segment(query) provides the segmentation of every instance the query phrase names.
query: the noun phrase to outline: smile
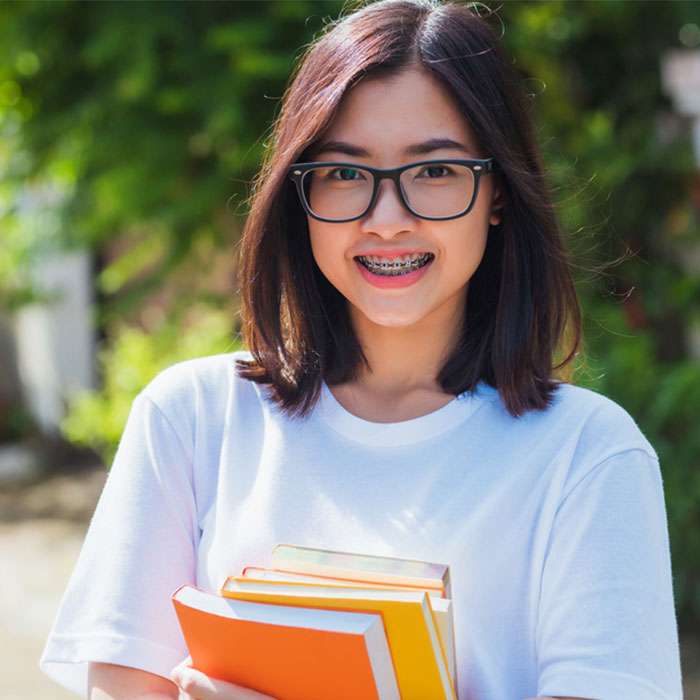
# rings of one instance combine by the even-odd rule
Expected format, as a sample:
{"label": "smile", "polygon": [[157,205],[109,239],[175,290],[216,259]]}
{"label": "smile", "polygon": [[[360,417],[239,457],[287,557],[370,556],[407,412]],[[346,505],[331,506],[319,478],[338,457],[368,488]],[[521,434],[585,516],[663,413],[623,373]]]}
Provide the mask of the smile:
{"label": "smile", "polygon": [[434,254],[430,253],[421,256],[414,261],[404,262],[399,261],[391,262],[387,261],[374,264],[361,256],[354,258],[355,263],[363,279],[373,286],[382,289],[393,289],[406,287],[414,284],[424,277],[431,266],[435,258]]}
{"label": "smile", "polygon": [[427,265],[435,257],[431,252],[408,259],[397,259],[393,261],[386,260],[370,259],[359,255],[356,260],[368,270],[376,275],[383,276],[399,276],[407,274]]}

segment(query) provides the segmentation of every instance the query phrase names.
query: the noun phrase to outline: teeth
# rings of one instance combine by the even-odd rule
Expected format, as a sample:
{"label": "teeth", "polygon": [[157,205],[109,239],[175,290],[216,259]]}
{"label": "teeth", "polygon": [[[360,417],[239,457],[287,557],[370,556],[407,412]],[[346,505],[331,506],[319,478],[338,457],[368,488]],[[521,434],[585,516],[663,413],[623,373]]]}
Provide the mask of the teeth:
{"label": "teeth", "polygon": [[433,254],[425,254],[402,256],[393,259],[379,258],[375,256],[358,256],[358,259],[367,267],[372,270],[379,272],[380,270],[389,274],[397,274],[401,272],[420,267],[422,263],[425,263]]}
{"label": "teeth", "polygon": [[425,257],[425,253],[419,254],[406,255],[393,258],[388,258],[373,256],[365,256],[362,258],[366,261],[376,265],[389,265],[393,266],[398,263],[401,264],[407,264],[421,260]]}

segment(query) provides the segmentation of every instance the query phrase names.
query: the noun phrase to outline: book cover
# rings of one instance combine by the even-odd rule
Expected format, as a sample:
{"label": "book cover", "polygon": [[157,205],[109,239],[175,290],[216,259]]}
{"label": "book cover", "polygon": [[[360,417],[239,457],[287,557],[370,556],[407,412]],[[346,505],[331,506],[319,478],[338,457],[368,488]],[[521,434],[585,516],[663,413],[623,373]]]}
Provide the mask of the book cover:
{"label": "book cover", "polygon": [[281,700],[327,700],[331,697],[340,700],[401,700],[381,615],[376,613],[349,612],[243,601],[205,592],[185,584],[172,593],[172,601],[195,668],[210,676],[256,690]]}

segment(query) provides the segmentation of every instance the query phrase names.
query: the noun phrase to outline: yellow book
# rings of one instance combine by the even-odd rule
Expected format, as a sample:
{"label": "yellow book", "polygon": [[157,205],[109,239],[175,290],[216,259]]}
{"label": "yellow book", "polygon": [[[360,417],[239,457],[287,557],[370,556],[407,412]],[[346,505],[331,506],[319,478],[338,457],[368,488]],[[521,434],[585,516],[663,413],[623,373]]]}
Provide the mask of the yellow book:
{"label": "yellow book", "polygon": [[428,594],[424,591],[376,589],[277,581],[255,580],[240,576],[231,576],[226,579],[219,592],[222,596],[238,600],[339,610],[378,613],[382,616],[402,700],[457,700],[447,661]]}
{"label": "yellow book", "polygon": [[[449,670],[455,689],[458,684],[455,659],[456,653],[449,565],[442,563],[372,554],[334,550],[290,543],[279,543],[272,549],[272,568],[281,571],[349,580],[347,585],[352,585],[356,582],[366,582],[376,587],[390,587],[397,586],[424,589],[430,593],[434,612],[438,613],[438,626],[441,632],[441,638],[446,647]],[[436,594],[450,601],[444,604],[434,604]]]}
{"label": "yellow book", "polygon": [[[268,580],[292,582],[304,582],[316,585],[330,585],[363,588],[414,589],[415,587],[398,584],[381,585],[368,583],[363,581],[353,581],[308,574],[299,574],[290,572],[251,566],[246,566],[240,575],[250,580]],[[441,591],[434,589],[424,589],[430,597],[430,602],[435,618],[441,642],[446,653],[448,664],[448,669],[454,686],[456,687],[455,643],[453,626],[452,603],[451,599],[443,597]]]}

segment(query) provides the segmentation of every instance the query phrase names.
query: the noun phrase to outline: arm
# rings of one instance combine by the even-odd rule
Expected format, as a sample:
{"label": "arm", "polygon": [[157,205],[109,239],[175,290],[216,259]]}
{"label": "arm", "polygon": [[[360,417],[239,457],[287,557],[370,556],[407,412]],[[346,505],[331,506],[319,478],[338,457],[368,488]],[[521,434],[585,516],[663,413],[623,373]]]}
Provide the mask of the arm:
{"label": "arm", "polygon": [[568,482],[553,518],[543,566],[536,630],[538,677],[537,692],[553,698],[552,692],[568,692],[567,697],[597,698],[678,699],[683,698],[663,486],[658,459],[644,448],[633,447],[612,454],[581,470]]}
{"label": "arm", "polygon": [[[183,425],[173,428],[174,416],[167,417],[148,395],[142,392],[134,400],[115,456],[41,659],[41,669],[66,688],[84,697],[88,691],[89,661],[121,667],[120,675],[135,667],[164,679],[144,686],[139,684],[135,692],[175,698],[175,686],[168,683],[170,671],[188,652],[170,596],[179,585],[195,582],[199,534],[192,468],[192,448],[183,436],[190,429]],[[103,671],[93,679],[92,695],[98,700],[116,698],[139,699],[140,694],[127,695],[129,686],[122,677],[116,686],[101,684],[110,680]]]}
{"label": "arm", "polygon": [[188,657],[172,670],[172,678],[177,681],[178,685],[158,675],[134,668],[107,663],[89,663],[88,676],[88,700],[177,700],[181,697],[191,700],[208,700],[215,698],[222,700],[276,700],[271,697],[250,689],[207,676],[191,667],[191,657]]}
{"label": "arm", "polygon": [[90,662],[88,673],[88,700],[177,700],[179,692],[177,686],[172,682],[160,676],[138,669],[114,664]]}

